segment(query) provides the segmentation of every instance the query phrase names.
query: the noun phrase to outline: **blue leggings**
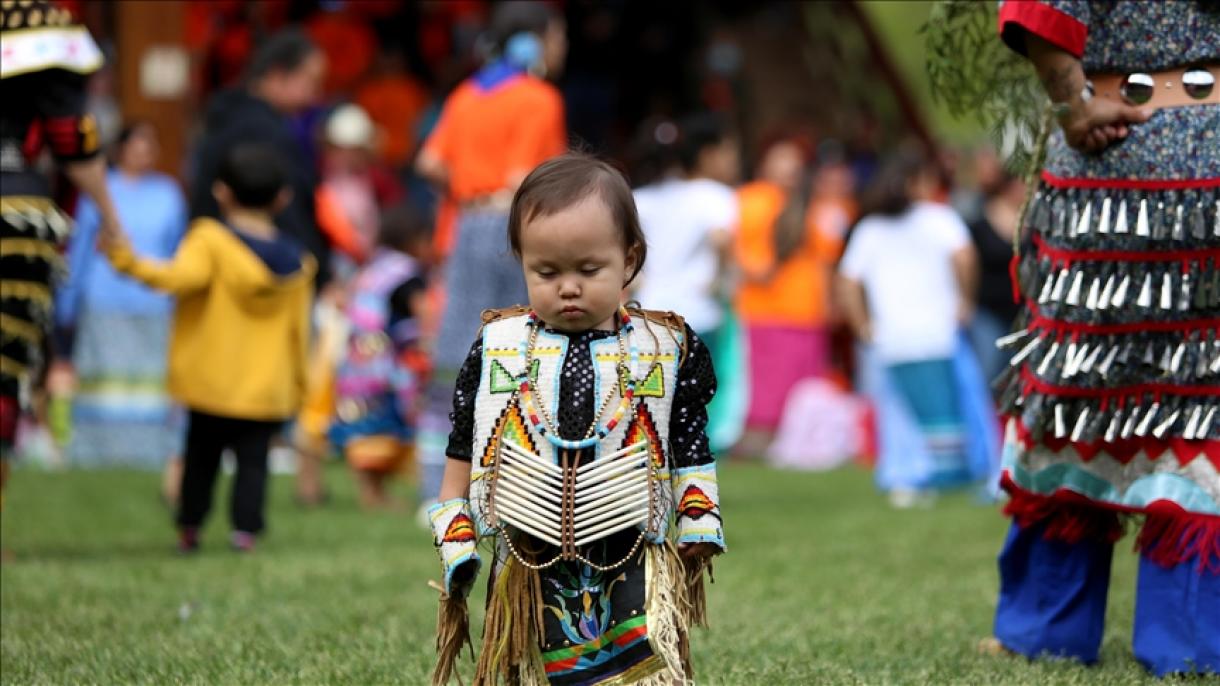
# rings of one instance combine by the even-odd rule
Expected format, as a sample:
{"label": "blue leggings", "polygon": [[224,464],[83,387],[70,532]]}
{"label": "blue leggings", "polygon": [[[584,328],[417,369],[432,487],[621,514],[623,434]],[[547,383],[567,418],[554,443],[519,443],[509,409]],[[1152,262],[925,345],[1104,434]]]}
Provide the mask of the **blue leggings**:
{"label": "blue leggings", "polygon": [[[1113,544],[1091,540],[1073,544],[1043,539],[1044,524],[1025,528],[1013,523],[999,558],[1001,583],[995,622],[995,635],[1007,648],[1031,658],[1045,655],[1072,658],[1088,664],[1096,662],[1103,632]],[[1140,557],[1133,640],[1135,658],[1158,677],[1177,672],[1220,673],[1220,575],[1199,569],[1195,558],[1168,569]]]}

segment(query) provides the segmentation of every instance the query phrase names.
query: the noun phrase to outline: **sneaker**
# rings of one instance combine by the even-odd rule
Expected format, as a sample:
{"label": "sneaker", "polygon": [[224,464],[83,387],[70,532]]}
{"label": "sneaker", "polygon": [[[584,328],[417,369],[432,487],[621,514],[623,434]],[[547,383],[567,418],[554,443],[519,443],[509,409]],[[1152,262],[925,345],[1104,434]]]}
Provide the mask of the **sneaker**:
{"label": "sneaker", "polygon": [[199,530],[195,527],[184,527],[179,529],[178,552],[182,554],[190,554],[198,551],[200,546],[199,539]]}
{"label": "sneaker", "polygon": [[245,553],[253,551],[255,546],[256,538],[255,534],[247,532],[234,530],[231,535],[230,545],[234,551]]}

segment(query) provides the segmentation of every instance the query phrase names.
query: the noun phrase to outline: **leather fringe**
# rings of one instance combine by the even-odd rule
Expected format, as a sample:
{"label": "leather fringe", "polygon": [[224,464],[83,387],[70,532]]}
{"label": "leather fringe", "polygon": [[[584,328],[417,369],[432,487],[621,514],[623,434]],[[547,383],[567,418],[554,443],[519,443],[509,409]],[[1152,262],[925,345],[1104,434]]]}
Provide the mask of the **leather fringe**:
{"label": "leather fringe", "polygon": [[[470,632],[469,612],[465,598],[458,599],[442,594],[438,610],[436,647],[438,656],[431,682],[433,686],[445,686],[456,672],[456,663],[464,646],[469,648],[472,660],[475,657]],[[462,677],[457,674],[459,683]]]}
{"label": "leather fringe", "polygon": [[473,682],[476,686],[495,686],[502,681],[515,684],[522,681],[523,671],[534,672],[539,639],[543,634],[543,603],[540,572],[529,568],[510,556],[496,575],[488,599],[483,638]]}

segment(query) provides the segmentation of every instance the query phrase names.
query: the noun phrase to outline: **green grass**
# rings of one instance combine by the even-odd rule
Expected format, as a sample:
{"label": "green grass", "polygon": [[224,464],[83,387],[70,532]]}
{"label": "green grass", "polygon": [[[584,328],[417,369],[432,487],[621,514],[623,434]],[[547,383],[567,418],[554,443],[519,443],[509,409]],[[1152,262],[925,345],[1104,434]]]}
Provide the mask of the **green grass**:
{"label": "green grass", "polygon": [[[324,510],[300,511],[290,502],[291,483],[278,479],[273,486],[269,536],[251,557],[227,551],[223,518],[213,517],[200,555],[186,560],[172,555],[168,515],[156,499],[157,476],[125,472],[14,473],[2,521],[2,542],[15,558],[0,569],[0,683],[423,684],[430,669],[436,594],[425,585],[439,567],[427,536],[407,514],[364,514],[357,509],[347,476],[335,468],[329,475],[335,498]],[[965,496],[948,498],[931,510],[894,512],[873,492],[868,475],[853,469],[824,475],[776,472],[753,466],[731,466],[722,471],[723,504],[731,552],[718,561],[709,599],[713,628],[694,635],[694,663],[702,684],[1153,684],[1129,654],[1135,560],[1124,545],[1117,552],[1107,631],[1100,667],[976,656],[972,645],[989,632],[997,582],[994,559],[1007,523],[993,508],[975,505]]]}

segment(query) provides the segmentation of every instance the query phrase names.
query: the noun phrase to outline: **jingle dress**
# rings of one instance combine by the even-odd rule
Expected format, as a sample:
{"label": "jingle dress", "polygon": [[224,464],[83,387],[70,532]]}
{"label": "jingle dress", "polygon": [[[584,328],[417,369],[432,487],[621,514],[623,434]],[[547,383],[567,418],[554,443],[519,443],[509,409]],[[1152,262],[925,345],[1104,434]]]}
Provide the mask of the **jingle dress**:
{"label": "jingle dress", "polygon": [[59,163],[90,159],[99,152],[98,130],[92,117],[85,112],[85,81],[102,63],[101,53],[85,28],[73,22],[70,13],[47,2],[5,2],[0,7],[0,80],[4,105],[0,110],[0,460],[5,458],[12,444],[23,386],[36,378],[42,366],[45,336],[52,323],[52,284],[64,267],[60,252],[72,224],[51,199],[50,183],[34,164],[45,143]]}
{"label": "jingle dress", "polygon": [[[638,528],[626,529],[582,548],[581,552],[593,565],[610,566],[625,558],[627,563],[607,572],[576,560],[562,560],[540,572],[544,635],[538,638],[538,669],[550,684],[680,683],[689,676],[685,624],[672,607],[658,607],[652,596],[679,595],[683,578],[664,577],[665,555],[672,555],[663,521],[659,532],[645,539]],[[653,338],[638,324],[633,338],[643,358],[635,408],[600,445],[572,452],[574,466],[594,461],[626,444],[646,438],[651,459],[658,460],[665,480],[661,520],[667,520],[671,509],[676,516],[676,543],[710,542],[724,549],[714,460],[708,446],[706,406],[717,388],[710,352],[688,326],[678,320],[677,326],[649,323],[658,338],[684,342],[650,355]],[[507,434],[544,456],[550,447],[529,425],[527,405],[519,401],[495,402],[517,388],[511,368],[521,366],[525,340],[511,340],[525,330],[520,314],[490,323],[472,347],[458,376],[448,456],[473,461],[471,504],[480,529],[490,524],[478,494],[499,437]],[[547,328],[538,336],[538,403],[549,406],[562,438],[581,437],[593,422],[609,386],[604,379],[613,372],[616,332],[595,330],[567,334]],[[489,589],[489,607],[503,594],[497,582],[506,564],[516,564],[500,537]],[[527,536],[517,544],[537,561],[551,560],[560,549]],[[484,626],[484,653],[493,637],[493,628]],[[633,312],[632,319],[643,320],[644,314]],[[519,678],[529,684],[526,669]]]}
{"label": "jingle dress", "polygon": [[[1001,587],[994,631],[1003,645],[1028,656],[1049,653],[1095,662],[1102,633],[1113,542],[1121,535],[1118,513],[1144,515],[1137,546],[1141,552],[1133,644],[1136,658],[1158,675],[1179,671],[1220,672],[1220,356],[1220,104],[1197,104],[1157,110],[1147,122],[1132,126],[1128,138],[1093,156],[1069,148],[1058,130],[1049,140],[1046,166],[1025,223],[1017,270],[1023,309],[1009,343],[1015,354],[1000,401],[1007,418],[1003,484],[1013,497],[1007,510],[1014,520],[1000,560]],[[999,15],[1000,34],[1012,48],[1023,51],[1022,31],[1032,32],[1081,58],[1086,74],[1152,72],[1203,64],[1220,77],[1220,7],[1203,2],[1099,2],[1056,0],[1049,2],[1004,2]]]}

